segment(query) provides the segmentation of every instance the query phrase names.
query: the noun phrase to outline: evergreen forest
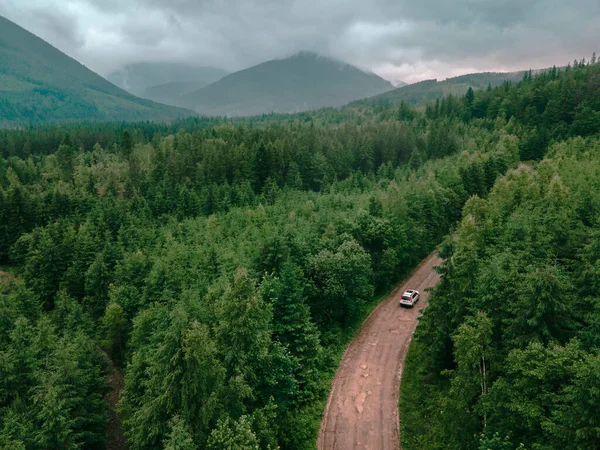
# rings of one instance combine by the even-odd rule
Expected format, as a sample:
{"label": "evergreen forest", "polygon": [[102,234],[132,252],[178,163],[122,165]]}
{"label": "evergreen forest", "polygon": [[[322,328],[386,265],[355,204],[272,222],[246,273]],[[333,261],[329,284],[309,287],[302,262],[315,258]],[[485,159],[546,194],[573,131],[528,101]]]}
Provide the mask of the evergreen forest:
{"label": "evergreen forest", "polygon": [[[437,248],[443,257],[442,280],[433,292],[411,345],[402,379],[400,405],[402,449],[596,449],[600,440],[600,89],[600,65],[595,57],[536,74],[525,72],[520,80],[436,100],[421,111],[407,104],[352,105],[291,115],[267,115],[239,119],[191,118],[169,122],[44,124],[0,132],[0,448],[25,450],[60,449],[104,449],[122,433],[129,449],[313,449],[332,379],[346,345],[377,302]],[[124,377],[117,401],[110,401],[115,373]],[[117,413],[121,427],[107,426]]]}

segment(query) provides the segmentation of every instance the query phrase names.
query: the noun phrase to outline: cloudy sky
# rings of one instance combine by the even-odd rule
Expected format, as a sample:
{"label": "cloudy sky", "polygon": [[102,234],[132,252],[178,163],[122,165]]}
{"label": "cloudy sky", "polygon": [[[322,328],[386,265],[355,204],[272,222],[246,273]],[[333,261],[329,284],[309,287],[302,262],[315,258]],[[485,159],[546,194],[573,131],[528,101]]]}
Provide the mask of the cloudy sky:
{"label": "cloudy sky", "polygon": [[600,50],[600,0],[170,0],[0,0],[0,14],[26,28],[102,75],[124,64],[141,61],[176,61],[238,70],[269,59],[287,56],[301,50],[307,50],[338,58],[374,72],[392,81],[402,80],[410,82],[431,78],[443,78],[476,71],[505,71],[565,64],[575,58],[588,57],[596,50]]}

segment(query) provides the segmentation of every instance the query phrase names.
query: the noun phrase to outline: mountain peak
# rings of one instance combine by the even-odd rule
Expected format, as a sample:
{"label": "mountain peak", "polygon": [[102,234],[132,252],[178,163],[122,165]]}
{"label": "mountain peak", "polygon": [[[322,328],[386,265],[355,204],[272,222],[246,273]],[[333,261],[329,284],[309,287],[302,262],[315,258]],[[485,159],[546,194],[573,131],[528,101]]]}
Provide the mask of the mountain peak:
{"label": "mountain peak", "polygon": [[316,59],[321,57],[323,56],[315,52],[306,50],[300,50],[291,56],[292,58],[296,57],[305,58],[311,58]]}
{"label": "mountain peak", "polygon": [[330,56],[326,56],[312,51],[302,50],[297,52],[286,58],[280,58],[284,60],[287,59],[296,59],[310,61],[318,61],[329,62],[344,66],[353,66],[339,59]]}
{"label": "mountain peak", "polygon": [[291,113],[326,107],[338,107],[354,100],[367,97],[391,90],[393,86],[387,81],[372,73],[365,72],[349,64],[308,51],[302,51],[286,58],[271,60],[229,75],[210,85],[186,95],[182,102],[186,107],[193,108],[202,114],[235,116],[254,115],[273,112],[280,113]]}

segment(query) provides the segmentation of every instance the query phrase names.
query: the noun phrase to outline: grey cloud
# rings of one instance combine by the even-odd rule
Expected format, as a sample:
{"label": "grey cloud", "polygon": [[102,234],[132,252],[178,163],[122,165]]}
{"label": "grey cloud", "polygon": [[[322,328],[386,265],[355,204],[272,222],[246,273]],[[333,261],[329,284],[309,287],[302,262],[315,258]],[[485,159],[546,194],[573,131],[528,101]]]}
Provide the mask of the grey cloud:
{"label": "grey cloud", "polygon": [[1,0],[0,13],[42,37],[100,73],[105,74],[119,65],[143,60],[188,62],[237,70],[269,59],[286,56],[301,50],[309,50],[335,57],[377,72],[389,79],[413,81],[434,76],[440,78],[470,71],[507,70],[563,64],[572,59],[590,55],[599,41],[600,31],[596,23],[600,14],[600,2],[593,0],[457,0],[320,0],[74,0],[67,3],[60,0]]}
{"label": "grey cloud", "polygon": [[64,51],[71,51],[83,45],[85,37],[78,28],[80,18],[71,11],[61,9],[51,2],[32,2],[23,7],[23,3],[12,0],[2,0],[0,3],[0,14],[15,21],[20,25],[42,38],[51,42],[51,43]]}
{"label": "grey cloud", "polygon": [[34,12],[34,13],[40,24],[60,40],[78,47],[83,44],[83,36],[77,31],[77,18],[73,16],[65,16],[54,10],[40,9]]}

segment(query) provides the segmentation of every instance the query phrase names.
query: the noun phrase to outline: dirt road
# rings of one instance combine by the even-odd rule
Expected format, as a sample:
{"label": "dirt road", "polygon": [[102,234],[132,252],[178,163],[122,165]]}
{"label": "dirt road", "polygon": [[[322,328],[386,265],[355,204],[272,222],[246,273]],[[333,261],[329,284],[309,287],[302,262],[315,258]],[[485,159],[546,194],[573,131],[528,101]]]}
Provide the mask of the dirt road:
{"label": "dirt road", "polygon": [[106,450],[127,450],[126,441],[121,429],[120,417],[117,413],[117,406],[119,401],[120,393],[124,386],[124,379],[123,375],[116,367],[108,355],[104,352],[101,352],[105,355],[107,364],[107,372],[105,379],[108,385],[109,389],[105,395],[105,399],[108,408],[107,435]]}
{"label": "dirt road", "polygon": [[[427,305],[428,293],[424,292],[425,288],[433,286],[439,281],[440,276],[432,269],[442,261],[434,254],[425,259],[408,279],[394,290],[370,315],[346,351],[335,375],[331,391],[319,432],[317,447],[324,450],[337,449],[343,450],[354,449],[376,450],[383,449],[400,449],[398,404],[400,380],[405,357],[421,310]],[[400,308],[398,304],[399,293],[407,288],[420,290],[421,298],[413,309]]]}

